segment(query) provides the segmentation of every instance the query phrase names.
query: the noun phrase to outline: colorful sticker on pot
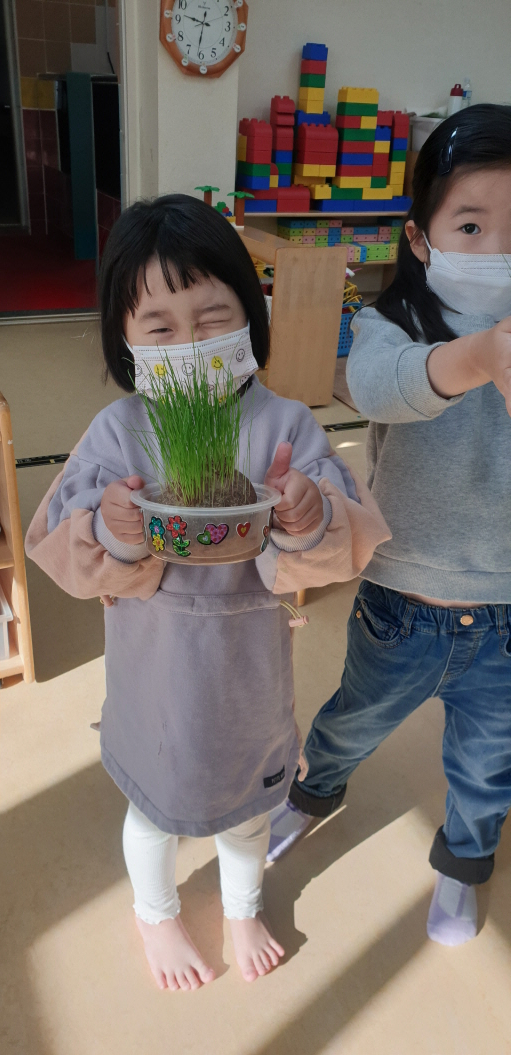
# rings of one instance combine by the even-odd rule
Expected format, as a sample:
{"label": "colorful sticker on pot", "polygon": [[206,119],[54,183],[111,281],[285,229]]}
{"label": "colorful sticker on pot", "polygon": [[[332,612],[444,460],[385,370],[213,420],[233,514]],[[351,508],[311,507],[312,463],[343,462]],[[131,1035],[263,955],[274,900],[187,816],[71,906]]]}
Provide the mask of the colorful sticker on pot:
{"label": "colorful sticker on pot", "polygon": [[182,557],[190,556],[189,552],[190,540],[186,540],[185,537],[187,527],[187,523],[182,519],[179,514],[169,516],[167,527],[167,532],[172,536],[172,546],[175,553]]}
{"label": "colorful sticker on pot", "polygon": [[218,370],[222,369],[224,365],[222,358],[219,356],[213,356],[212,360],[211,361],[211,365],[213,369]]}
{"label": "colorful sticker on pot", "polygon": [[269,535],[270,529],[268,525],[263,528],[263,540],[260,549],[261,553],[263,553],[267,547],[269,540]]}
{"label": "colorful sticker on pot", "polygon": [[163,522],[159,517],[152,517],[149,524],[149,530],[154,548],[157,552],[164,551],[166,543],[165,538],[165,530]]}
{"label": "colorful sticker on pot", "polygon": [[203,532],[197,535],[197,540],[201,545],[219,544],[224,540],[228,533],[229,529],[228,525],[224,524],[215,525],[213,524],[207,524],[205,527]]}
{"label": "colorful sticker on pot", "polygon": [[241,523],[237,525],[236,529],[238,534],[241,538],[245,538],[249,532],[251,525],[249,521],[245,523]]}

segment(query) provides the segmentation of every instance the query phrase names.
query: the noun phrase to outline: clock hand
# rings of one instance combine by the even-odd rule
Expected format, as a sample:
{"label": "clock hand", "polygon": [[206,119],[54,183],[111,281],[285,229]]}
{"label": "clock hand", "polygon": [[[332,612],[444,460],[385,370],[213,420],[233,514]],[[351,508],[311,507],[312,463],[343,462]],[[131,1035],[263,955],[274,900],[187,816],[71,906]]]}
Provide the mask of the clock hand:
{"label": "clock hand", "polygon": [[203,34],[203,31],[206,24],[205,20],[206,14],[206,12],[204,12],[204,20],[203,20],[201,32],[198,45],[198,51],[200,51]]}
{"label": "clock hand", "polygon": [[210,23],[201,21],[197,19],[192,16],[187,16],[185,15],[184,17],[195,22],[196,23],[201,26],[210,26]]}

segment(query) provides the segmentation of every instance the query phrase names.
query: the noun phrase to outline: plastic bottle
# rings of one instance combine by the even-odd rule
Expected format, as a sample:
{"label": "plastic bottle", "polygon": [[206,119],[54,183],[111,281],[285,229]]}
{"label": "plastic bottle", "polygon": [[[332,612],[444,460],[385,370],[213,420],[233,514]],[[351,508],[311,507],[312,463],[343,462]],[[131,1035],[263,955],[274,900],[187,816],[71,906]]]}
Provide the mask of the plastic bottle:
{"label": "plastic bottle", "polygon": [[469,78],[465,78],[464,82],[463,91],[463,107],[465,108],[471,105],[472,92],[472,88],[471,83]]}
{"label": "plastic bottle", "polygon": [[451,90],[448,102],[448,108],[447,110],[448,116],[457,112],[463,107],[463,90],[460,83],[456,83]]}

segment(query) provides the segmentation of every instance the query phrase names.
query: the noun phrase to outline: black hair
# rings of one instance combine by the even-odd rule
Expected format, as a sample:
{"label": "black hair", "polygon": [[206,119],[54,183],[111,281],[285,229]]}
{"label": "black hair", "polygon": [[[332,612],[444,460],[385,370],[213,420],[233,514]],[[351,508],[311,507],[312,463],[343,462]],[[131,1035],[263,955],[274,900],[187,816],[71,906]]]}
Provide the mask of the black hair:
{"label": "black hair", "polygon": [[[478,104],[452,115],[435,128],[418,154],[413,179],[413,202],[406,220],[413,220],[419,230],[428,236],[431,219],[440,206],[453,179],[465,172],[489,167],[498,168],[511,164],[511,106],[491,104]],[[399,241],[396,274],[390,286],[379,295],[375,306],[380,313],[403,329],[413,341],[425,338],[428,343],[451,340],[457,336],[444,321],[439,298],[427,287],[424,264],[415,257],[403,227]]]}
{"label": "black hair", "polygon": [[254,356],[260,368],[266,364],[269,350],[269,326],[265,300],[253,262],[239,235],[222,215],[209,205],[191,196],[171,193],[153,200],[141,200],[128,207],[117,220],[107,240],[100,267],[99,284],[103,351],[107,370],[120,387],[129,392],[135,389],[131,378],[133,358],[124,341],[125,316],[137,308],[139,280],[146,282],[146,267],[151,258],[157,257],[166,283],[172,293],[176,288],[171,275],[177,276],[180,287],[186,289],[204,277],[213,276],[232,288],[243,304],[250,326],[250,334]]}

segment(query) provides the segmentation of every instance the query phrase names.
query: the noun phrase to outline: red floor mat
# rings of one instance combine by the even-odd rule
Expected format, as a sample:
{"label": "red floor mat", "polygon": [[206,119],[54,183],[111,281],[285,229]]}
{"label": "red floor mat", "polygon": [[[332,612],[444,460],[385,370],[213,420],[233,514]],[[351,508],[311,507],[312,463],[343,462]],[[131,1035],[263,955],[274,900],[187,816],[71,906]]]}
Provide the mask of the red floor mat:
{"label": "red floor mat", "polygon": [[0,237],[0,312],[66,309],[94,309],[97,303],[95,261],[78,261],[74,259],[72,241],[60,235],[42,236],[6,235]]}

